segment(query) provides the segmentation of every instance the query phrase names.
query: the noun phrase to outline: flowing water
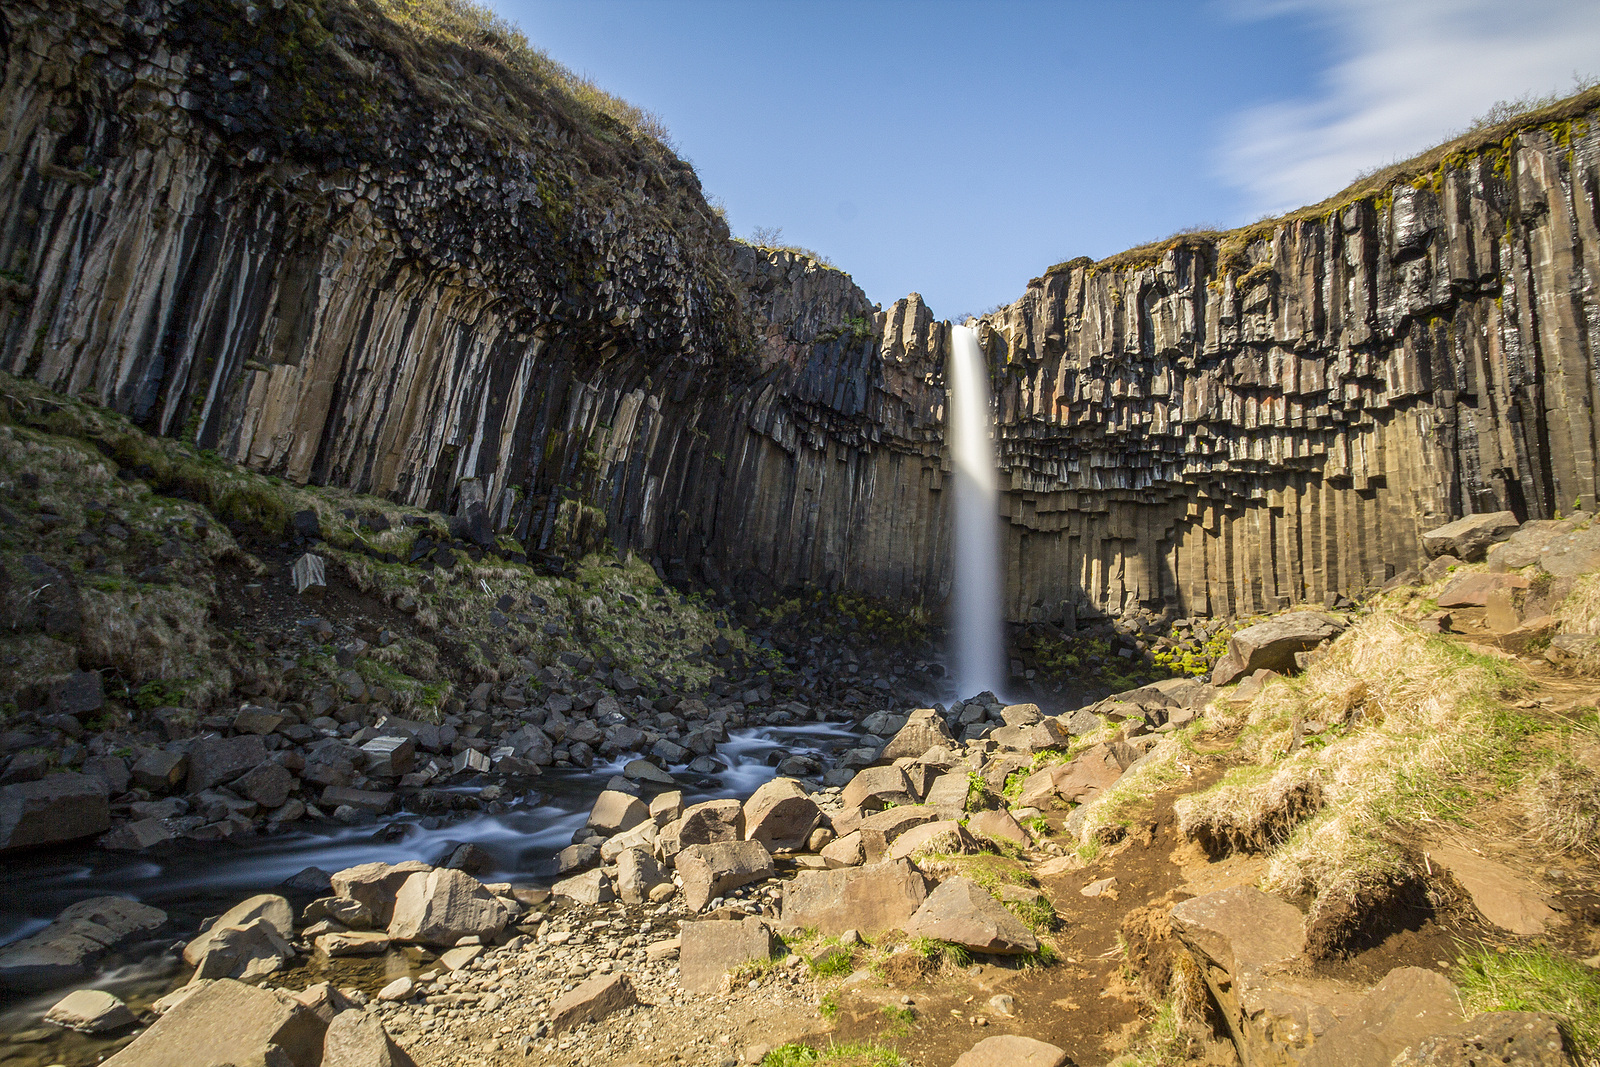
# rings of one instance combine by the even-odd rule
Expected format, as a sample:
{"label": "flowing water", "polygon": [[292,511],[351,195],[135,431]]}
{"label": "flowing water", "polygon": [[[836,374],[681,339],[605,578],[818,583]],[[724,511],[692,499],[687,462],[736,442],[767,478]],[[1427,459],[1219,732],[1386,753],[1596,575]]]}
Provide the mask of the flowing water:
{"label": "flowing water", "polygon": [[[583,770],[553,770],[524,782],[525,792],[506,786],[503,810],[442,819],[403,813],[378,824],[355,827],[324,823],[236,842],[182,844],[144,854],[112,853],[93,848],[55,849],[7,858],[5,891],[0,894],[0,945],[35,933],[66,905],[105,894],[130,897],[168,910],[173,926],[162,937],[108,962],[97,977],[73,986],[108,989],[140,1008],[187,977],[164,947],[196,930],[201,920],[259,892],[276,891],[284,880],[311,866],[330,872],[369,861],[441,863],[459,843],[475,843],[493,858],[495,869],[480,873],[481,880],[548,885],[555,879],[554,857],[585,824],[594,799],[632,754]],[[682,784],[686,803],[728,797],[745,798],[774,776],[779,754],[811,754],[831,765],[838,750],[853,746],[861,731],[852,724],[814,722],[795,726],[768,726],[734,730],[716,753],[727,768],[715,777],[698,776],[681,767],[668,768]],[[0,996],[0,1036],[37,1027],[41,1016],[63,991],[33,996]],[[39,1046],[45,1062],[59,1062],[65,1043],[77,1051],[74,1062],[94,1063],[96,1043],[51,1032],[51,1044]],[[468,792],[489,783],[459,787]]]}
{"label": "flowing water", "polygon": [[986,690],[999,693],[1003,679],[1001,602],[1000,529],[996,459],[992,433],[988,368],[979,347],[975,328],[954,326],[947,368],[947,443],[954,463],[955,558],[951,625],[955,636],[955,678],[960,694],[971,695]]}

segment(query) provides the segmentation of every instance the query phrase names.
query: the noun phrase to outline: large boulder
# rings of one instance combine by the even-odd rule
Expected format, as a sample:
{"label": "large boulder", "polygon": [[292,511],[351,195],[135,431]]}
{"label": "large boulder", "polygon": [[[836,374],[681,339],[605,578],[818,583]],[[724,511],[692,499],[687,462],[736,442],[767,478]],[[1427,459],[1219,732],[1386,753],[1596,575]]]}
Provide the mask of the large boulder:
{"label": "large boulder", "polygon": [[1242,674],[1251,674],[1261,668],[1289,674],[1296,669],[1295,653],[1309,651],[1345,630],[1345,624],[1332,616],[1316,612],[1299,611],[1285,614],[1238,631],[1229,639],[1229,654],[1238,665]]}
{"label": "large boulder", "polygon": [[237,978],[246,982],[258,979],[282,969],[294,955],[294,950],[265,917],[258,917],[243,924],[214,927],[207,935],[203,949],[198,958],[192,980]]}
{"label": "large boulder", "polygon": [[676,868],[682,879],[685,904],[691,912],[697,912],[713,898],[723,895],[727,890],[771,877],[774,870],[771,856],[763,845],[756,841],[721,841],[708,844],[691,845],[679,852],[676,858]]}
{"label": "large boulder", "polygon": [[1447,553],[1469,562],[1483,559],[1490,545],[1505,539],[1518,529],[1519,523],[1514,513],[1507,511],[1469,515],[1422,534],[1423,547],[1430,559]]}
{"label": "large boulder", "polygon": [[63,910],[43,931],[0,948],[0,987],[29,993],[59,987],[93,975],[97,961],[109,952],[155,933],[168,922],[166,912],[122,897],[100,897],[82,901]]}
{"label": "large boulder", "polygon": [[106,831],[110,824],[110,812],[104,785],[97,778],[77,773],[59,773],[45,776],[37,781],[17,783],[0,788],[0,852],[73,840]]}
{"label": "large boulder", "polygon": [[620,853],[617,858],[616,892],[623,902],[629,904],[641,904],[648,901],[652,890],[661,885],[669,883],[670,879],[650,853],[640,848],[629,848]]}
{"label": "large boulder", "polygon": [[884,748],[879,758],[890,760],[906,757],[918,758],[930,748],[950,745],[953,740],[942,717],[934,709],[917,709],[912,712],[905,723]]}
{"label": "large boulder", "polygon": [[1492,546],[1487,552],[1486,559],[1491,571],[1517,570],[1538,562],[1542,552],[1552,542],[1576,529],[1577,524],[1570,520],[1532,520],[1525,523],[1505,540]]}
{"label": "large boulder", "polygon": [[888,806],[914,803],[910,785],[902,769],[892,765],[862,769],[841,791],[841,800],[846,811],[878,811]]}
{"label": "large boulder", "polygon": [[616,790],[605,790],[597,798],[590,814],[587,825],[603,837],[609,837],[632,828],[650,818],[650,810],[639,798]]}
{"label": "large boulder", "polygon": [[1587,529],[1561,535],[1548,542],[1539,553],[1538,561],[1540,568],[1558,578],[1573,577],[1582,574],[1600,571],[1600,524]]}
{"label": "large boulder", "polygon": [[337,1014],[327,1028],[320,1067],[415,1067],[415,1061],[390,1038],[378,1018],[358,1009],[349,1009]]}
{"label": "large boulder", "polygon": [[451,946],[464,936],[475,935],[490,937],[503,930],[509,918],[506,907],[477,880],[459,871],[446,868],[411,874],[397,895],[388,932],[392,940]]}
{"label": "large boulder", "polygon": [[330,888],[335,897],[356,902],[364,906],[371,917],[371,925],[385,928],[391,920],[395,900],[401,888],[413,874],[427,872],[433,868],[419,861],[405,861],[395,865],[379,862],[372,862],[341,870],[329,876]]}
{"label": "large boulder", "polygon": [[1342,1067],[1349,1064],[1390,1064],[1403,1051],[1440,1032],[1461,1024],[1459,995],[1447,978],[1424,968],[1404,967],[1391,970],[1378,985],[1370,989],[1352,1011],[1324,1031],[1301,1061],[1303,1067]]}
{"label": "large boulder", "polygon": [[904,928],[907,934],[951,942],[976,951],[998,954],[1020,954],[1038,951],[1038,941],[1021,920],[979,885],[967,878],[958,876],[946,880],[930,894]]}
{"label": "large boulder", "polygon": [[288,901],[284,897],[273,894],[259,894],[249,898],[225,912],[208,930],[198,935],[183,948],[183,959],[191,966],[198,965],[212,940],[226,929],[246,926],[258,918],[263,919],[281,940],[288,941],[293,935],[293,912]]}
{"label": "large boulder", "polygon": [[210,736],[200,738],[190,747],[187,789],[191,792],[198,792],[237,779],[268,760],[267,750],[260,735],[242,735],[229,738]]}
{"label": "large boulder", "polygon": [[1436,599],[1440,608],[1480,607],[1486,605],[1490,596],[1498,592],[1528,589],[1531,583],[1529,578],[1509,573],[1468,573],[1455,578],[1442,589]]}
{"label": "large boulder", "polygon": [[750,960],[770,960],[775,944],[771,928],[759,917],[752,916],[739,920],[705,920],[686,923],[681,927],[680,968],[680,985],[691,992],[716,993],[726,975]]}
{"label": "large boulder", "polygon": [[867,866],[841,868],[824,871],[803,871],[785,886],[781,916],[784,928],[813,928],[825,936],[835,936],[851,928],[865,934],[901,929],[928,897],[925,875],[909,860],[900,859]]}
{"label": "large boulder", "polygon": [[678,825],[677,836],[679,847],[741,840],[744,836],[744,820],[743,805],[736,799],[723,799],[697,803],[686,808]]}
{"label": "large boulder", "polygon": [[104,1063],[106,1067],[320,1067],[326,1027],[323,1020],[284,991],[259,989],[228,978],[207,984],[169,1009],[149,1028]]}
{"label": "large boulder", "polygon": [[1577,1062],[1562,1031],[1563,1021],[1551,1014],[1519,1011],[1499,1011],[1479,1014],[1466,1022],[1421,1040],[1393,1060],[1394,1067],[1480,1067],[1487,1064],[1513,1064],[1519,1067],[1572,1067]]}
{"label": "large boulder", "polygon": [[892,807],[866,816],[860,821],[855,832],[860,833],[866,862],[875,863],[884,858],[890,845],[905,832],[917,826],[937,820],[939,816],[937,809],[924,805],[906,805]]}
{"label": "large boulder", "polygon": [[759,841],[771,852],[803,850],[811,832],[822,819],[821,810],[798,781],[788,778],[776,778],[760,786],[743,805],[744,834],[747,839]]}

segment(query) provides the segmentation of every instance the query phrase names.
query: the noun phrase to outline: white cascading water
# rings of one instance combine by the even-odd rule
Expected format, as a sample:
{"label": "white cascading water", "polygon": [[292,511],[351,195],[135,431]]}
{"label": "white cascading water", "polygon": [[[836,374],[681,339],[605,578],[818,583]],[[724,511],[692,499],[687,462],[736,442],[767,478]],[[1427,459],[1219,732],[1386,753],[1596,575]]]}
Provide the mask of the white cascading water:
{"label": "white cascading water", "polygon": [[979,346],[975,328],[953,326],[947,369],[947,443],[954,462],[954,536],[953,628],[955,636],[955,676],[960,695],[966,697],[987,690],[999,693],[1002,678],[1001,603],[997,466],[991,429],[988,369]]}

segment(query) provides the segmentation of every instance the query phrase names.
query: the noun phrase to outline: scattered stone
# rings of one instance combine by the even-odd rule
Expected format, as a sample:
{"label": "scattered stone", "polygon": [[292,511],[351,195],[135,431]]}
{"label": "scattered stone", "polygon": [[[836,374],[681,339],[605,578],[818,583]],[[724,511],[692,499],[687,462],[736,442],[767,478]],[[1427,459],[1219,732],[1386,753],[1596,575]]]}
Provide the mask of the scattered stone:
{"label": "scattered stone", "polygon": [[48,704],[51,713],[67,715],[77,718],[94,715],[104,707],[105,699],[102,679],[98,671],[74,671],[64,679],[50,686]]}
{"label": "scattered stone", "polygon": [[336,809],[340,807],[349,807],[357,811],[378,815],[386,814],[394,809],[396,802],[395,793],[374,791],[338,786],[328,786],[322,791],[321,804],[324,809]]}
{"label": "scattered stone", "polygon": [[820,851],[821,857],[830,868],[849,867],[858,866],[864,862],[864,855],[860,831],[854,831],[825,845]]}
{"label": "scattered stone", "polygon": [[1514,574],[1467,573],[1456,578],[1446,585],[1437,598],[1439,608],[1484,607],[1492,593],[1501,591],[1524,590],[1530,587],[1530,579]]}
{"label": "scattered stone", "polygon": [[293,775],[277,762],[267,761],[254,768],[237,781],[233,787],[236,792],[266,808],[273,809],[281,807],[288,799],[295,782]]}
{"label": "scattered stone", "polygon": [[1009,840],[1026,847],[1030,842],[1028,834],[1009,812],[997,810],[985,810],[971,814],[966,827],[973,833],[999,840]]}
{"label": "scattered stone", "polygon": [[392,1002],[404,1001],[411,996],[416,987],[414,980],[408,976],[401,976],[383,987],[378,993],[378,997],[381,1001]]}
{"label": "scattered stone", "polygon": [[[898,805],[915,803],[915,799],[911,795],[910,786],[902,769],[898,766],[868,767],[859,772],[842,791],[840,798],[846,812],[859,811],[865,809],[880,810],[891,804]],[[836,819],[835,829],[839,829]]]}
{"label": "scattered stone", "polygon": [[942,717],[934,709],[918,709],[911,712],[904,725],[894,735],[879,756],[883,759],[890,760],[906,757],[919,757],[931,747],[951,745],[953,740]]}
{"label": "scattered stone", "polygon": [[774,947],[773,933],[765,921],[753,916],[740,920],[705,920],[685,923],[681,929],[680,968],[680,985],[691,992],[716,993],[727,974],[750,960],[770,960]]}
{"label": "scattered stone", "polygon": [[980,850],[977,840],[956,820],[937,820],[916,825],[897,836],[884,854],[887,858],[894,859],[908,858],[923,850],[935,852],[954,854],[970,854]]}
{"label": "scattered stone", "polygon": [[649,817],[659,827],[680,819],[683,811],[683,793],[677,789],[658,794],[649,804]]}
{"label": "scattered stone", "polygon": [[1239,667],[1239,675],[1247,675],[1263,669],[1289,674],[1296,669],[1295,654],[1311,650],[1341,633],[1346,625],[1334,617],[1316,612],[1300,611],[1285,614],[1235,632],[1229,640],[1229,655]]}
{"label": "scattered stone", "polygon": [[810,797],[802,784],[791,778],[775,778],[759,787],[743,805],[742,812],[745,838],[761,842],[769,851],[798,851],[806,848],[812,832],[822,817],[820,809]]}
{"label": "scattered stone", "polygon": [[122,1000],[111,993],[100,990],[77,990],[69,994],[54,1005],[45,1016],[46,1023],[84,1033],[104,1033],[119,1030],[134,1024],[137,1019]]}
{"label": "scattered stone", "polygon": [[267,761],[268,754],[261,737],[253,735],[243,735],[230,738],[208,736],[197,739],[190,748],[187,787],[189,792],[199,792],[238,778]]}
{"label": "scattered stone", "polygon": [[[1113,876],[1100,879],[1087,884],[1079,891],[1081,895],[1091,898],[1096,898],[1108,895],[1108,891],[1113,890],[1117,883],[1117,879]],[[1110,893],[1109,896],[1115,897],[1115,893]]]}
{"label": "scattered stone", "polygon": [[[235,978],[247,981],[258,979],[282,969],[294,955],[294,950],[268,919],[259,917],[239,925],[220,925],[207,931],[202,949],[198,954],[193,979],[216,979]],[[185,958],[190,955],[192,944],[185,951]]]}
{"label": "scattered stone", "polygon": [[627,778],[638,781],[645,781],[668,786],[676,784],[675,779],[667,772],[648,760],[640,758],[630,761],[624,765],[623,774]]}
{"label": "scattered stone", "polygon": [[677,836],[680,849],[695,845],[740,841],[744,836],[744,824],[743,805],[736,799],[724,799],[698,803],[685,808],[678,830]]}
{"label": "scattered stone", "polygon": [[60,912],[48,927],[29,937],[0,947],[0,987],[25,992],[39,992],[91,977],[96,962],[106,953],[143,936],[151,935],[167,923],[166,912],[125,898],[111,896],[79,901]]}
{"label": "scattered stone", "polygon": [[188,755],[157,750],[152,750],[143,754],[131,767],[131,777],[134,785],[156,792],[165,792],[177,787],[187,774],[188,766]]}
{"label": "scattered stone", "polygon": [[334,896],[356,902],[364,906],[377,927],[387,927],[392,918],[395,899],[401,888],[412,875],[432,870],[429,865],[416,861],[406,861],[396,865],[379,862],[368,863],[345,869],[328,876],[328,886]]}
{"label": "scattered stone", "polygon": [[587,825],[596,831],[599,836],[608,837],[629,829],[650,818],[650,810],[639,798],[614,790],[607,790],[600,793],[591,810]]}
{"label": "scattered stone", "polygon": [[621,852],[617,858],[616,892],[623,902],[629,904],[641,904],[650,899],[651,891],[663,884],[670,884],[670,879],[649,853],[639,848],[629,848]]}
{"label": "scattered stone", "polygon": [[551,1009],[550,1032],[554,1037],[575,1026],[595,1022],[615,1011],[638,1003],[632,985],[624,974],[612,974],[597,977],[584,982],[557,1000]]}
{"label": "scattered stone", "polygon": [[210,943],[223,929],[244,926],[259,918],[264,920],[280,940],[286,941],[293,936],[293,913],[288,901],[284,897],[273,894],[259,894],[249,898],[225,912],[208,930],[198,935],[184,947],[183,960],[191,966],[198,965]]}
{"label": "scattered stone", "polygon": [[353,931],[335,932],[319,935],[314,939],[315,951],[321,955],[329,958],[373,955],[386,952],[392,942],[386,933],[371,931]]}

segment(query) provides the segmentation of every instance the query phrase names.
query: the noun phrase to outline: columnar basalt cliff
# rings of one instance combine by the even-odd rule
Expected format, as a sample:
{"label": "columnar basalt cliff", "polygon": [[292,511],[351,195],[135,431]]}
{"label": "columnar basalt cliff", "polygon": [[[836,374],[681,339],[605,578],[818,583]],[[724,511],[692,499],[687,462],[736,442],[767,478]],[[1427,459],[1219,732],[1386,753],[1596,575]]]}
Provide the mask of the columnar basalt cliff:
{"label": "columnar basalt cliff", "polygon": [[[6,134],[0,200],[0,365],[261,470],[467,514],[531,552],[611,545],[654,557],[669,574],[742,591],[823,582],[936,605],[948,595],[950,558],[942,441],[944,327],[915,294],[880,312],[845,275],[799,254],[734,243],[686,164],[661,145],[539,80],[492,38],[465,43],[396,26],[372,0],[293,0],[266,6],[215,0],[3,0]],[[1583,101],[1564,120],[1533,125],[1385,187],[1235,234],[1187,237],[1102,262],[1063,264],[982,325],[997,384],[1002,462],[1009,475],[1009,613],[1016,619],[1135,606],[1224,615],[1364,589],[1419,560],[1419,531],[1464,512],[1507,507],[1533,517],[1594,504],[1597,144]]]}
{"label": "columnar basalt cliff", "polygon": [[1023,299],[988,318],[1000,408],[1001,462],[1010,472],[1011,608],[1016,617],[1080,599],[1112,607],[1136,601],[1201,614],[1239,614],[1371,588],[1421,559],[1420,533],[1462,514],[1510,509],[1525,519],[1596,507],[1596,328],[1600,323],[1600,134],[1586,96],[1562,120],[1527,127],[1475,150],[1441,153],[1437,164],[1378,193],[1326,204],[1244,232],[1180,238],[1099,264],[1067,263],[1032,283]]}

